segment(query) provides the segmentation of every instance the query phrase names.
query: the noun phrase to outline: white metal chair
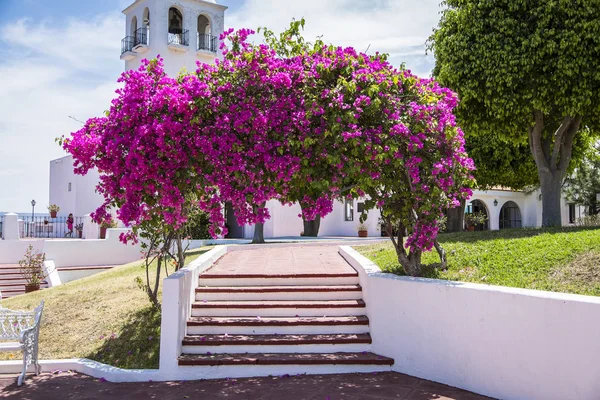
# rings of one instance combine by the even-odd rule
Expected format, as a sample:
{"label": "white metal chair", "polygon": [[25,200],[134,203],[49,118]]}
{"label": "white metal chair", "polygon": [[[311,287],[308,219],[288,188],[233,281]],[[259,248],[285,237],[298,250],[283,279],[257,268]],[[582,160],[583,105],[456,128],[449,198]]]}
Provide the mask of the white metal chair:
{"label": "white metal chair", "polygon": [[11,352],[21,351],[23,354],[23,369],[18,379],[18,386],[21,386],[30,365],[34,365],[36,375],[39,375],[41,368],[38,361],[38,346],[40,323],[44,305],[43,299],[40,304],[32,311],[17,311],[4,308],[0,306],[0,351]]}

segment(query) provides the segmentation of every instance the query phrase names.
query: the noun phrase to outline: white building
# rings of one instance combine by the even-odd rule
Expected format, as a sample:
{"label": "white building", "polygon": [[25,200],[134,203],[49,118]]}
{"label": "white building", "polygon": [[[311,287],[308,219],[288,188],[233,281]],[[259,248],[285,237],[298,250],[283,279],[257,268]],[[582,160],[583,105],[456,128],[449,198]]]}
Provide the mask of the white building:
{"label": "white building", "polygon": [[[137,0],[123,11],[126,17],[125,35],[121,44],[121,59],[125,61],[125,70],[137,69],[141,60],[159,55],[164,59],[165,69],[170,76],[175,76],[182,70],[195,71],[197,62],[213,63],[219,53],[219,35],[224,31],[224,14],[227,7],[217,4],[215,0]],[[496,229],[541,226],[541,203],[539,191],[530,194],[505,190],[475,191],[466,211],[483,211],[489,219],[480,229]],[[76,216],[82,216],[95,210],[102,202],[102,197],[94,191],[99,178],[97,171],[92,171],[84,177],[73,174],[72,158],[68,156],[50,162],[50,203],[60,205],[62,216],[72,213]],[[336,202],[332,213],[321,220],[319,236],[356,236],[362,205],[360,199],[341,202]],[[267,203],[272,217],[264,225],[264,237],[300,236],[303,229],[299,205],[283,206],[275,200]],[[226,215],[231,237],[252,238],[254,226],[238,226],[232,211],[226,208]],[[571,224],[583,213],[583,209],[569,204],[563,198],[562,209],[563,226]],[[379,211],[371,210],[367,221],[369,236],[380,236]]]}

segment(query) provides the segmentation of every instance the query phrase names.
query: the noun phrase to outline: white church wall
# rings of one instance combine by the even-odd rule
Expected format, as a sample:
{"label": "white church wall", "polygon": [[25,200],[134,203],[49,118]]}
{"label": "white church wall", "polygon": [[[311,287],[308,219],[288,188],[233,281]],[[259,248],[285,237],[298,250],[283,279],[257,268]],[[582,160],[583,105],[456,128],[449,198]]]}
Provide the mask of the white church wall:
{"label": "white church wall", "polygon": [[[72,159],[71,155],[50,161],[50,187],[49,200],[50,204],[57,204],[60,208],[57,216],[66,217],[70,213],[74,213],[76,208],[76,193],[75,176],[73,172]],[[41,212],[47,212],[46,205],[40,205],[42,209]]]}
{"label": "white church wall", "polygon": [[99,174],[97,170],[91,170],[85,176],[77,175],[73,172],[73,160],[72,156],[66,156],[50,162],[50,189],[49,198],[51,204],[57,204],[60,208],[58,216],[66,217],[71,213],[77,217],[81,217],[94,211],[103,203],[103,197],[96,192],[96,186],[99,181]]}
{"label": "white church wall", "polygon": [[[150,15],[149,34],[149,48],[146,52],[138,54],[131,60],[126,61],[126,70],[137,69],[144,58],[151,59],[159,55],[164,59],[165,70],[169,76],[176,77],[184,67],[190,73],[197,69],[197,61],[213,64],[216,55],[220,55],[218,40],[217,41],[217,54],[198,50],[197,27],[197,17],[202,14],[209,19],[211,26],[211,35],[218,37],[224,31],[224,10],[228,8],[209,1],[179,0],[168,2],[152,0],[146,0],[133,5],[124,11],[126,15],[126,35],[131,35],[133,17],[136,16],[138,29],[143,27],[144,11],[147,7]],[[183,30],[189,30],[189,44],[186,51],[174,50],[168,47],[168,16],[170,7],[176,7],[183,15]]]}

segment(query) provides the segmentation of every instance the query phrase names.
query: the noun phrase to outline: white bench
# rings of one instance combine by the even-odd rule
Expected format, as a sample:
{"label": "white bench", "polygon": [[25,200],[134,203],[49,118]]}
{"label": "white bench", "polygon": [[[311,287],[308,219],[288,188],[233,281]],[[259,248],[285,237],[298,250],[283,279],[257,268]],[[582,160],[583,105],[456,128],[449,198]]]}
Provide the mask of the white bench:
{"label": "white bench", "polygon": [[27,370],[30,365],[34,365],[36,375],[39,375],[41,368],[38,361],[38,343],[40,323],[44,304],[43,299],[40,304],[32,312],[24,311],[14,311],[0,306],[0,351],[11,352],[21,351],[23,354],[23,369],[18,379],[18,386],[21,386],[25,377]]}

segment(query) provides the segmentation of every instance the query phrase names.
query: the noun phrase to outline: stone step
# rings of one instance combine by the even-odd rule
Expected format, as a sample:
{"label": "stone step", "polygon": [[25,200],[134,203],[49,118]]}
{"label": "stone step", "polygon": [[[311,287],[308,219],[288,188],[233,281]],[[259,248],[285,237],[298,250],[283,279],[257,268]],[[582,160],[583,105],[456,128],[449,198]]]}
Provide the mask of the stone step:
{"label": "stone step", "polygon": [[[21,277],[21,278],[10,279],[6,279],[0,278],[0,291],[2,287],[13,286],[23,286],[25,285],[27,281]],[[47,284],[47,281],[43,281],[42,284],[43,285]]]}
{"label": "stone step", "polygon": [[269,286],[226,286],[222,287],[212,286],[197,287],[196,291],[196,300],[301,300],[341,300],[362,299],[362,288],[358,285],[352,285],[290,286],[281,285]]}
{"label": "stone step", "polygon": [[283,317],[288,316],[341,316],[360,315],[364,314],[365,302],[360,300],[289,300],[267,301],[208,301],[196,302],[192,304],[192,316],[253,316],[268,317],[279,316]]}
{"label": "stone step", "polygon": [[191,317],[187,323],[187,333],[192,335],[197,334],[220,334],[224,333],[233,334],[323,334],[350,333],[365,333],[369,331],[369,319],[363,315],[357,316],[323,317],[266,317],[262,318],[254,317]]}
{"label": "stone step", "polygon": [[214,287],[247,286],[324,286],[347,285],[355,285],[359,284],[359,280],[358,273],[353,273],[333,274],[329,275],[325,274],[296,274],[292,275],[262,274],[242,274],[236,275],[214,274],[200,274],[198,283],[200,287],[207,286]]}
{"label": "stone step", "polygon": [[347,352],[358,352],[369,349],[371,338],[367,332],[360,334],[301,334],[297,335],[287,334],[259,335],[231,335],[227,334],[215,335],[187,335],[182,342],[182,352],[187,354],[226,353],[324,353]]}
{"label": "stone step", "polygon": [[394,363],[393,359],[368,352],[346,353],[340,352],[338,353],[297,353],[287,354],[275,353],[219,354],[187,354],[185,353],[178,357],[178,362],[180,366],[212,366],[235,365],[253,365],[257,366],[266,365],[383,365],[390,366]]}

